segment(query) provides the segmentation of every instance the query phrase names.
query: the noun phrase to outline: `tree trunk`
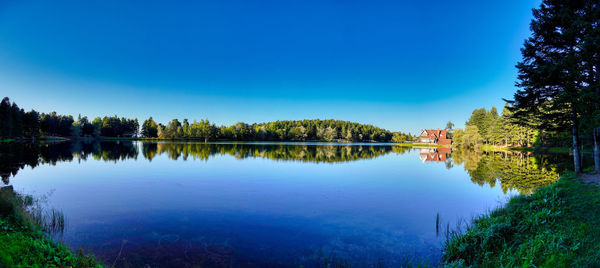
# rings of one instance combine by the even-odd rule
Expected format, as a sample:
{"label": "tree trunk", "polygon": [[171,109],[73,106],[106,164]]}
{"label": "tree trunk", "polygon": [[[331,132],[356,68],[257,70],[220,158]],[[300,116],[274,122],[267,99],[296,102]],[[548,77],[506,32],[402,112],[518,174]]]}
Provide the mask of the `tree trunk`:
{"label": "tree trunk", "polygon": [[595,171],[598,173],[600,173],[600,145],[599,141],[600,137],[600,128],[595,128],[593,132],[594,146],[593,150],[594,156],[594,161]]}
{"label": "tree trunk", "polygon": [[581,157],[579,147],[579,142],[578,129],[577,118],[575,112],[572,112],[572,120],[573,120],[572,124],[573,150],[574,170],[577,174],[581,173]]}

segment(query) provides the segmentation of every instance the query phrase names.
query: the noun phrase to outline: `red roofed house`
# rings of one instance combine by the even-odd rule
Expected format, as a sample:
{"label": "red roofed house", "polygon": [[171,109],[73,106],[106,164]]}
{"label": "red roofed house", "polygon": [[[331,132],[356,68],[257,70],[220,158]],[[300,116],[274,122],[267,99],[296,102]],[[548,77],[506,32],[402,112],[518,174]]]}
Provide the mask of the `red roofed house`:
{"label": "red roofed house", "polygon": [[420,135],[419,140],[422,143],[434,144],[443,145],[450,145],[452,142],[452,140],[447,138],[447,131],[445,130],[441,130],[426,129],[422,130]]}

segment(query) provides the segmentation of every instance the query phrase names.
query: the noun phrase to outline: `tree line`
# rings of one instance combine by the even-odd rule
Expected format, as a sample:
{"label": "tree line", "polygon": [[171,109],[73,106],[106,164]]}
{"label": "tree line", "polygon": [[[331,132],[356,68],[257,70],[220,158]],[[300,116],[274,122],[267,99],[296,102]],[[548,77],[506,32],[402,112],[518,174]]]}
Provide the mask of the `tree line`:
{"label": "tree line", "polygon": [[394,132],[370,125],[338,120],[310,120],[280,121],[249,124],[242,122],[229,126],[218,126],[208,120],[193,121],[173,119],[165,125],[157,122],[151,117],[144,121],[140,126],[137,119],[132,119],[114,116],[97,117],[90,121],[87,117],[79,115],[76,119],[69,115],[60,115],[55,112],[44,114],[33,110],[26,112],[6,96],[0,105],[0,138],[38,138],[42,136],[75,137],[130,137],[168,139],[190,139],[206,141],[217,141],[221,140],[236,141],[320,141],[383,142],[401,142],[414,140],[414,136],[409,133]]}
{"label": "tree line", "polygon": [[242,122],[229,126],[217,126],[207,120],[189,122],[186,118],[182,122],[175,118],[166,125],[155,122],[151,116],[141,126],[141,137],[165,139],[197,139],[209,141],[214,140],[259,141],[322,141],[389,142],[395,137],[399,140],[401,135],[407,135],[402,133],[393,133],[387,130],[370,125],[338,120],[310,120],[280,121],[249,124]]}
{"label": "tree line", "polygon": [[511,110],[508,104],[503,109],[502,114],[499,115],[497,109],[493,106],[489,111],[484,108],[475,109],[465,124],[465,129],[450,129],[453,139],[453,143],[458,146],[471,148],[484,144],[488,145],[512,147],[528,147],[541,145],[541,133],[535,129],[518,123],[518,119],[514,118],[514,114]]}
{"label": "tree line", "polygon": [[45,114],[33,110],[26,112],[15,103],[10,101],[9,97],[5,97],[0,104],[0,138],[4,139],[15,138],[38,138],[42,136],[75,137],[96,137],[100,136],[109,137],[131,137],[136,136],[139,128],[137,119],[120,118],[116,116],[95,117],[90,123],[87,117],[78,116],[76,120],[70,115],[60,115],[55,112]]}

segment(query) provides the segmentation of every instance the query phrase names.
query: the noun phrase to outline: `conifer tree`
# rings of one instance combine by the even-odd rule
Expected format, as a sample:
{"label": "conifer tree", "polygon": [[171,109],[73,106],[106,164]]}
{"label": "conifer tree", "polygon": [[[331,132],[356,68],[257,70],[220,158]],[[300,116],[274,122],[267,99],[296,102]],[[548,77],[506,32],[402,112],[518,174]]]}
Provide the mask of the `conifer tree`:
{"label": "conifer tree", "polygon": [[[582,92],[585,86],[583,72],[581,53],[581,41],[583,37],[583,29],[580,20],[583,13],[586,1],[544,0],[539,8],[533,10],[534,18],[531,23],[532,36],[526,40],[521,51],[523,58],[517,65],[519,73],[517,86],[521,88],[516,92],[512,101],[515,117],[524,119],[532,115],[538,120],[544,124],[561,120],[560,125],[569,124],[572,132],[572,146],[574,154],[574,168],[576,172],[581,172],[580,143],[579,137],[582,112]],[[542,111],[541,107],[547,107],[548,111]],[[560,115],[555,117],[548,115]]]}

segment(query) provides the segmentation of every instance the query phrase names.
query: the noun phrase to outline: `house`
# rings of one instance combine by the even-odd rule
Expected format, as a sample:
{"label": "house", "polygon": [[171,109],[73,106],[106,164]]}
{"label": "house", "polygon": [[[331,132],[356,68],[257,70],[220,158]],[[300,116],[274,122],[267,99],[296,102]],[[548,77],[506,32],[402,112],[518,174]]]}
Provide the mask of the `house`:
{"label": "house", "polygon": [[419,139],[419,142],[424,143],[431,144],[446,145],[450,145],[452,142],[452,140],[447,138],[447,132],[446,130],[442,130],[436,129],[438,130],[430,129],[423,129],[421,132]]}

